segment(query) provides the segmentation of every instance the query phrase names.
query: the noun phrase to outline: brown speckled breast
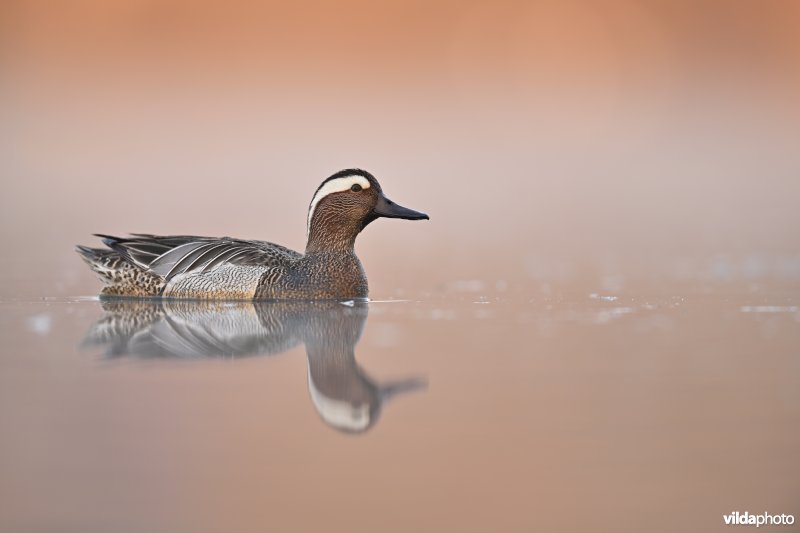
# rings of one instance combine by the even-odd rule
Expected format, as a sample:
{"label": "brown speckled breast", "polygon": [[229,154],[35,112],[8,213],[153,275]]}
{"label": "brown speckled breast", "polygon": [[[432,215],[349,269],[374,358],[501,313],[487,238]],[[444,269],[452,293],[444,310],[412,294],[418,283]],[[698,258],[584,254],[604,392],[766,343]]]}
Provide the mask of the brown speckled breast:
{"label": "brown speckled breast", "polygon": [[275,267],[267,270],[262,276],[254,295],[254,299],[334,299],[365,298],[369,295],[366,275],[360,261],[353,251],[329,251],[305,255],[285,267]]}

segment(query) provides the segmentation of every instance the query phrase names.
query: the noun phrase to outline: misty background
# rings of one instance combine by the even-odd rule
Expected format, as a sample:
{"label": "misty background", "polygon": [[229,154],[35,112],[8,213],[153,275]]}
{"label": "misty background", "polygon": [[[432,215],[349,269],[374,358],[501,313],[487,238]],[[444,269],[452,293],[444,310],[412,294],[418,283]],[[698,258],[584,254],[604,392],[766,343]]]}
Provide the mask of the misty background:
{"label": "misty background", "polygon": [[638,280],[656,287],[659,279],[701,281],[740,279],[757,283],[800,280],[800,150],[800,4],[793,2],[702,1],[372,2],[361,1],[292,3],[78,0],[69,2],[7,1],[0,8],[0,231],[6,250],[0,291],[11,296],[95,294],[100,287],[72,250],[74,244],[96,244],[91,232],[223,235],[268,240],[303,250],[305,211],[318,182],[341,168],[361,167],[377,175],[390,199],[432,215],[428,223],[378,222],[361,235],[356,248],[370,276],[373,297],[431,293],[458,279],[516,287],[577,284],[589,288],[621,290]]}

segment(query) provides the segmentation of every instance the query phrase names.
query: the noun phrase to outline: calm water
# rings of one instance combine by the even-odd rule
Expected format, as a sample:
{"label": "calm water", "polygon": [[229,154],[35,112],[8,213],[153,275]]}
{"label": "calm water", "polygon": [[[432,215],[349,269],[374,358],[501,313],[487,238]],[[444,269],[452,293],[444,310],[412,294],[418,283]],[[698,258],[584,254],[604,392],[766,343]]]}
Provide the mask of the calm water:
{"label": "calm water", "polygon": [[0,303],[3,346],[0,372],[0,531],[254,531],[725,531],[721,515],[738,511],[800,514],[800,292],[790,286],[757,291],[739,287],[632,294],[532,294],[464,282],[447,291],[414,300],[316,304],[182,303],[102,302],[92,298],[26,299]]}

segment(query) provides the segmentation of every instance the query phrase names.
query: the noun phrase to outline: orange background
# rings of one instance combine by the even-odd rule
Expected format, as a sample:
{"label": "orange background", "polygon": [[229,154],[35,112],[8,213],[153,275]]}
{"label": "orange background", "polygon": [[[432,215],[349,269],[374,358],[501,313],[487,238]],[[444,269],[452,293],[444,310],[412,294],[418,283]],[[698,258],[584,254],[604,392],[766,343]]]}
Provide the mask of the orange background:
{"label": "orange background", "polygon": [[699,272],[718,255],[744,258],[761,253],[784,258],[767,269],[797,268],[800,233],[800,100],[800,3],[789,1],[749,1],[313,2],[75,1],[5,1],[0,8],[0,99],[3,190],[0,215],[3,242],[17,252],[6,257],[12,292],[90,294],[98,287],[71,251],[73,243],[92,243],[91,232],[191,233],[265,239],[303,249],[305,209],[319,181],[339,169],[358,165],[374,173],[394,201],[430,213],[431,223],[382,222],[371,226],[359,242],[359,251],[378,291],[384,294],[399,286],[428,289],[452,278],[560,275],[585,263],[588,270],[650,271],[643,257],[660,266],[675,260]]}

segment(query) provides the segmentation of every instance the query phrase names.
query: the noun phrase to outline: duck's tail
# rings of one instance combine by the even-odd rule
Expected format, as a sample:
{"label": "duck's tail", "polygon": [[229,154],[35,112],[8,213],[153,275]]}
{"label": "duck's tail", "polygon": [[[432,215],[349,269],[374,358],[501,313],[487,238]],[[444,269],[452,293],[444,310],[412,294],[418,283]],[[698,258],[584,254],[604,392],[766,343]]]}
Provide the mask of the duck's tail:
{"label": "duck's tail", "polygon": [[101,294],[111,296],[151,297],[160,295],[164,283],[162,279],[134,265],[125,257],[115,250],[108,249],[94,248],[78,245],[75,250],[105,285]]}
{"label": "duck's tail", "polygon": [[112,250],[86,247],[78,244],[75,249],[82,258],[104,283],[109,284],[117,283],[119,271],[124,267],[120,264],[125,262],[121,255]]}

